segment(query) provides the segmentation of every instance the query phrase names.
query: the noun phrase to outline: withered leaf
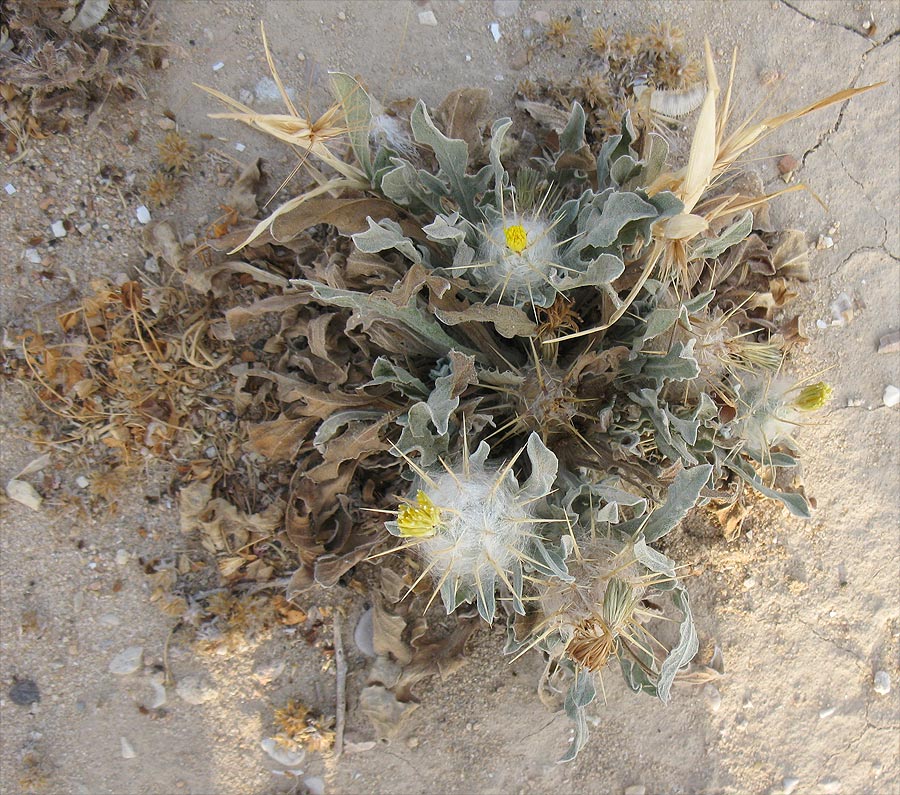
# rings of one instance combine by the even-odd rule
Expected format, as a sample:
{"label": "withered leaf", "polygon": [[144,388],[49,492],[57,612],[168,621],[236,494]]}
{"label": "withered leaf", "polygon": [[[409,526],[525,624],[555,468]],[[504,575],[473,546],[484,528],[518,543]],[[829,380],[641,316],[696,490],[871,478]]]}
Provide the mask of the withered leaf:
{"label": "withered leaf", "polygon": [[451,633],[439,641],[418,647],[411,661],[403,670],[394,691],[402,702],[412,698],[412,689],[414,685],[425,678],[434,674],[439,674],[443,680],[465,663],[464,651],[467,641],[478,625],[479,618],[475,617],[458,617],[456,626]]}
{"label": "withered leaf", "polygon": [[482,142],[482,129],[487,118],[490,92],[483,88],[462,88],[450,92],[437,108],[435,114],[442,126],[446,135],[452,139],[461,139],[466,142],[471,158],[477,154]]}
{"label": "withered leaf", "polygon": [[507,339],[515,337],[528,337],[533,336],[536,326],[523,311],[515,307],[499,304],[492,304],[476,303],[466,309],[458,311],[439,309],[435,309],[435,315],[444,325],[452,326],[466,322],[491,322],[499,334]]}
{"label": "withered leaf", "polygon": [[805,282],[809,281],[810,275],[809,247],[807,243],[805,233],[799,230],[789,229],[782,232],[777,236],[772,253],[772,263],[776,272],[779,276]]}
{"label": "withered leaf", "polygon": [[413,658],[413,653],[409,646],[403,641],[402,637],[406,627],[406,622],[402,617],[389,612],[378,599],[374,604],[373,625],[373,643],[376,654],[381,655],[391,655],[399,664],[406,666]]}
{"label": "withered leaf", "polygon": [[239,215],[248,218],[256,217],[258,210],[256,196],[261,176],[259,165],[261,160],[257,159],[244,168],[229,192],[226,203],[229,207],[237,211]]}
{"label": "withered leaf", "polygon": [[[403,225],[401,213],[395,204],[382,199],[372,198],[341,198],[313,197],[278,217],[271,226],[269,233],[273,242],[283,244],[292,240],[309,228],[321,224],[327,224],[335,227],[341,235],[348,236],[364,231],[368,228],[366,217],[381,219],[388,218],[400,222],[405,234],[412,234],[418,228],[411,224]],[[255,245],[266,241],[264,237],[255,241]],[[423,237],[420,229],[416,236]]]}
{"label": "withered leaf", "polygon": [[244,446],[245,451],[257,453],[272,462],[294,460],[303,444],[319,421],[318,417],[305,417],[293,419],[281,414],[277,419],[253,424],[248,427],[248,440]]}
{"label": "withered leaf", "polygon": [[359,708],[371,722],[379,740],[390,739],[397,736],[401,732],[405,721],[418,706],[415,702],[403,703],[389,690],[381,685],[369,685],[360,692],[359,703]]}
{"label": "withered leaf", "polygon": [[532,101],[520,100],[515,102],[518,108],[527,112],[539,124],[548,128],[559,134],[564,131],[569,121],[569,117],[567,113],[552,105],[545,103]]}

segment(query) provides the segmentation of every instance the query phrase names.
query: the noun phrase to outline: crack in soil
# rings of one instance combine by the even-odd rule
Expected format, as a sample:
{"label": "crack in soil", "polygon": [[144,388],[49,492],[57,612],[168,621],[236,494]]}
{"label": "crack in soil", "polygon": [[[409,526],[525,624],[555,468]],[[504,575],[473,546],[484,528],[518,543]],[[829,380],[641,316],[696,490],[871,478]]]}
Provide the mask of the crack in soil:
{"label": "crack in soil", "polygon": [[896,262],[900,262],[900,257],[896,256],[885,247],[884,243],[876,246],[868,245],[860,246],[852,251],[836,266],[828,273],[822,274],[813,279],[809,279],[810,283],[815,283],[831,279],[840,271],[858,254],[866,252],[881,252]]}
{"label": "crack in soil", "polygon": [[852,33],[862,38],[873,45],[870,51],[887,43],[897,36],[900,30],[892,32],[885,39],[878,43],[874,42],[866,32],[849,25],[838,22],[834,22],[817,18],[801,10],[786,0],[779,0],[780,3],[799,15],[812,22],[842,29]]}

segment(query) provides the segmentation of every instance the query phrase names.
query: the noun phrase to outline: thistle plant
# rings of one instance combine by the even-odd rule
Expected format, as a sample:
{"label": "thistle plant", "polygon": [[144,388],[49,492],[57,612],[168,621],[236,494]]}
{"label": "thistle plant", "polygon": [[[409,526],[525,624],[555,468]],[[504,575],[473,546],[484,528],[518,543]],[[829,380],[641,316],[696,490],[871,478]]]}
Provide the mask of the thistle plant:
{"label": "thistle plant", "polygon": [[[422,101],[410,111],[407,131],[346,74],[332,75],[336,103],[319,121],[267,118],[240,108],[233,117],[296,144],[302,131],[309,153],[338,176],[311,169],[318,186],[292,199],[251,230],[244,241],[256,263],[319,224],[331,225],[344,240],[325,257],[296,261],[295,278],[280,281],[281,294],[244,309],[245,316],[291,309],[284,322],[305,352],[281,381],[259,369],[247,371],[272,380],[317,427],[298,491],[306,576],[319,578],[316,558],[329,542],[331,583],[337,561],[348,569],[362,559],[350,544],[337,548],[332,540],[357,538],[327,525],[336,508],[312,497],[318,487],[349,502],[368,494],[368,508],[394,515],[384,526],[400,543],[369,558],[411,550],[421,569],[408,592],[429,580],[448,614],[471,602],[487,623],[506,617],[510,653],[540,649],[555,680],[568,676],[565,708],[577,725],[568,759],[587,741],[586,707],[595,696],[595,675],[616,659],[630,687],[668,701],[674,680],[698,651],[689,595],[659,543],[691,511],[746,483],[801,517],[810,513],[802,491],[775,488],[777,472],[796,465],[795,430],[804,416],[822,406],[830,390],[824,383],[791,385],[782,374],[788,347],[760,293],[772,295],[772,283],[752,288],[740,252],[752,244],[772,261],[779,260],[754,225],[753,210],[773,197],[724,187],[722,178],[754,143],[786,122],[869,88],[847,89],[807,107],[727,132],[732,85],[722,95],[707,45],[707,84],[688,161],[682,168],[669,164],[667,142],[627,112],[598,147],[587,144],[583,107],[574,102],[532,149],[514,138],[512,119],[496,120],[481,148],[441,130]],[[324,307],[340,353],[327,363],[311,330]],[[663,643],[649,626],[658,616],[649,595],[678,627],[677,638]],[[319,372],[333,372],[337,360],[342,380],[325,385]],[[347,141],[353,164],[337,144]]]}

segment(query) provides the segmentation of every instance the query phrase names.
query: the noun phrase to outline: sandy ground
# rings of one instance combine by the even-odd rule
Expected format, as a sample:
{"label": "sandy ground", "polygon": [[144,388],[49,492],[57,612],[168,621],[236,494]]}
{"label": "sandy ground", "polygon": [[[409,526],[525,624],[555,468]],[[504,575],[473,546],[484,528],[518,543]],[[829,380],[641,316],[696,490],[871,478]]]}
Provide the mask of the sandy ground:
{"label": "sandy ground", "polygon": [[[885,384],[900,385],[900,354],[877,355],[877,338],[900,327],[900,226],[898,220],[900,129],[900,6],[893,2],[582,3],[525,1],[507,18],[490,2],[229,2],[160,2],[161,37],[171,43],[168,69],[146,78],[149,98],[105,113],[96,127],[38,143],[25,161],[2,167],[2,182],[15,185],[16,195],[0,194],[1,327],[50,326],[92,275],[128,272],[143,264],[133,192],[116,195],[98,182],[104,164],[115,163],[140,182],[152,159],[164,110],[173,111],[183,131],[244,161],[262,155],[273,189],[290,168],[285,152],[246,128],[205,118],[214,103],[191,84],[201,81],[237,97],[268,74],[257,31],[264,19],[283,79],[316,105],[315,72],[335,68],[360,75],[378,96],[420,96],[433,105],[452,87],[490,87],[497,113],[507,113],[519,79],[573,69],[576,56],[546,50],[519,70],[524,31],[541,11],[572,15],[577,29],[599,25],[639,30],[660,19],[679,24],[699,51],[704,33],[711,38],[721,75],[732,47],[740,46],[738,118],[764,98],[766,70],[780,74],[770,108],[780,111],[852,84],[889,81],[885,88],[807,118],[762,143],[754,166],[773,190],[781,186],[772,156],[789,152],[803,163],[797,175],[827,204],[827,212],[808,194],[793,194],[772,206],[774,224],[832,237],[834,246],[813,252],[813,279],[798,299],[812,340],[791,365],[800,374],[829,367],[836,394],[821,423],[802,430],[806,482],[819,507],[808,523],[793,519],[773,505],[750,516],[752,533],[733,543],[682,528],[669,544],[673,557],[694,563],[690,588],[703,644],[722,648],[726,675],[712,688],[681,687],[669,707],[627,692],[615,672],[606,676],[607,702],[593,706],[592,741],[573,765],[555,765],[569,737],[566,718],[546,712],[533,689],[541,663],[527,656],[511,666],[500,660],[501,635],[476,632],[467,665],[452,678],[420,688],[421,704],[402,739],[328,764],[311,756],[303,767],[307,785],[276,777],[258,742],[271,732],[272,709],[294,695],[328,712],[332,708],[334,677],[317,650],[285,631],[230,657],[198,657],[173,640],[169,662],[177,682],[194,673],[208,678],[210,701],[190,705],[170,690],[164,713],[142,714],[172,623],[150,604],[141,562],[193,543],[180,535],[170,470],[152,467],[123,492],[115,512],[78,511],[47,500],[39,514],[13,502],[2,507],[0,637],[0,791],[21,791],[24,753],[33,750],[48,775],[43,791],[55,793],[270,793],[323,784],[327,792],[845,793],[900,793],[900,439],[897,410],[881,406]],[[185,235],[216,214],[223,192],[203,165],[175,205],[155,215],[172,219]],[[22,392],[4,384],[0,476],[4,483],[39,454],[22,436]],[[372,740],[369,724],[354,709],[366,663],[348,637],[349,691],[348,741]],[[26,242],[68,211],[92,229],[40,247],[42,265],[24,259]],[[129,646],[143,647],[143,667],[129,676],[109,673],[110,659]],[[49,476],[68,489],[84,471],[81,461],[59,456]],[[843,291],[857,306],[851,324],[832,327],[830,304]],[[8,693],[18,677],[36,682],[41,702],[20,707]],[[886,696],[872,688],[876,671],[887,671],[893,687]],[[430,7],[438,25],[421,25],[416,14]],[[497,19],[503,36],[495,44],[487,25]],[[877,35],[867,38],[861,25],[873,18]],[[286,667],[270,682],[272,662]]]}

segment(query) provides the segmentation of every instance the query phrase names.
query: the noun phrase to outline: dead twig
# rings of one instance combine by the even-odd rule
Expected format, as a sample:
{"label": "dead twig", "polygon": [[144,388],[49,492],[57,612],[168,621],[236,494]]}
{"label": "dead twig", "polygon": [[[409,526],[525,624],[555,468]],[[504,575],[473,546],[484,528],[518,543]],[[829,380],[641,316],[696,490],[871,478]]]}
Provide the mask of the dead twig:
{"label": "dead twig", "polygon": [[343,750],[343,739],[346,705],[346,685],[347,667],[342,640],[342,627],[341,614],[339,610],[335,610],[333,622],[334,648],[334,655],[336,670],[336,705],[335,736],[333,752],[335,758],[339,758]]}

